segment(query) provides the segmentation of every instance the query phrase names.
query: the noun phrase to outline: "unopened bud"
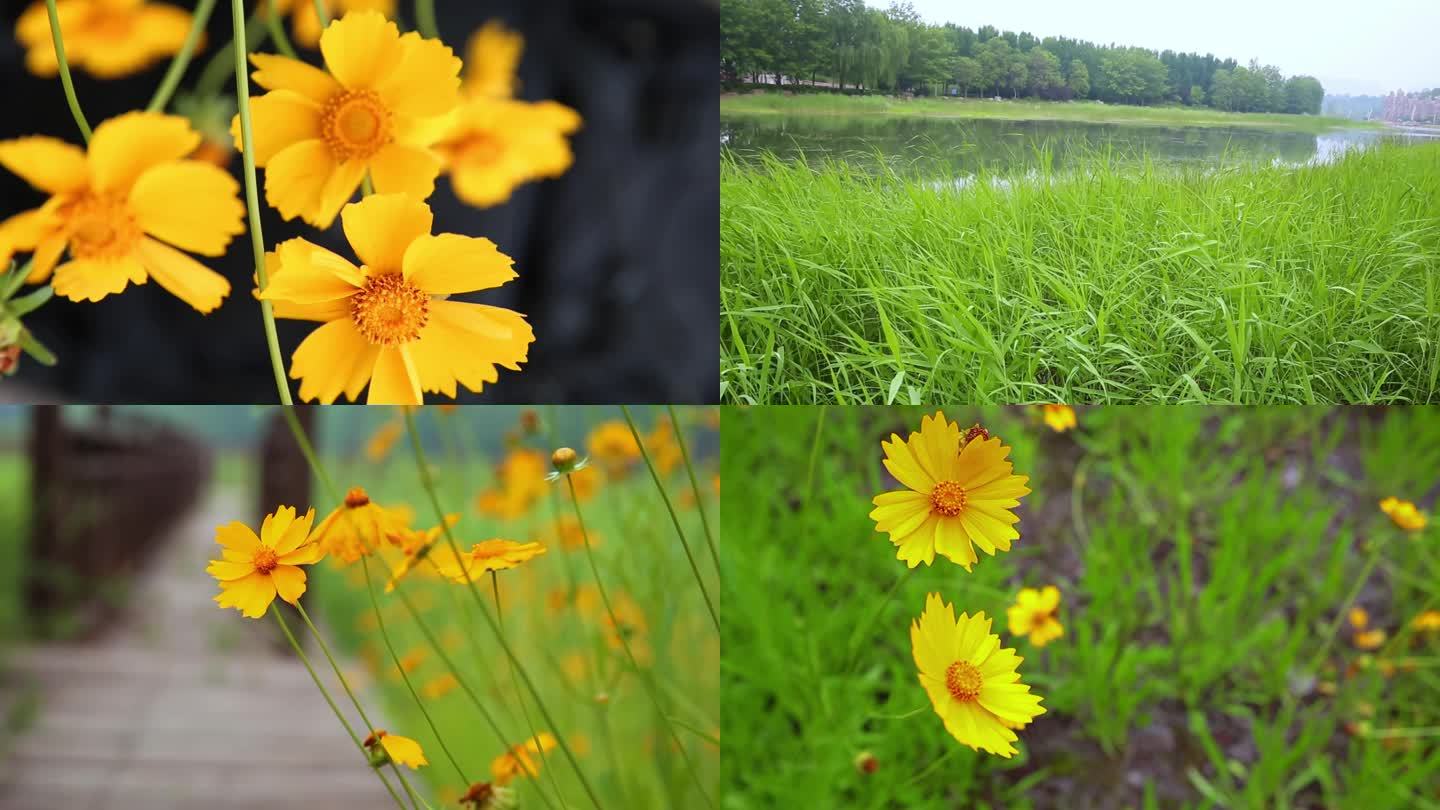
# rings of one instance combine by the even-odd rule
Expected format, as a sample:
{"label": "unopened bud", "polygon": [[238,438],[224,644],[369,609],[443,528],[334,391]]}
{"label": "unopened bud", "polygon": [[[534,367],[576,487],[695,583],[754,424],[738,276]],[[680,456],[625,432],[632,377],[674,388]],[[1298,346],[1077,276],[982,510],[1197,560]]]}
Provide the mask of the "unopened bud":
{"label": "unopened bud", "polygon": [[568,447],[562,447],[555,450],[552,454],[552,465],[557,472],[564,474],[571,472],[575,469],[578,459],[576,451]]}
{"label": "unopened bud", "polygon": [[853,761],[854,766],[859,773],[863,775],[869,775],[874,773],[878,770],[879,764],[878,760],[870,751],[863,751],[856,755]]}

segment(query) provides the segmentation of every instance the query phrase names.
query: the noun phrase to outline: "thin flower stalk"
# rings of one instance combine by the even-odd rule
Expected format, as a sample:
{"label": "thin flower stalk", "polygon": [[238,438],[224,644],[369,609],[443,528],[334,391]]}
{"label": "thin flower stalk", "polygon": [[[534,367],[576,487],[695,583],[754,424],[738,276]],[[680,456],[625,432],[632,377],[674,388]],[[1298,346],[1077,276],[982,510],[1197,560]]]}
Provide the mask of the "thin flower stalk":
{"label": "thin flower stalk", "polygon": [[425,38],[440,39],[433,0],[415,0],[415,11],[417,28]]}
{"label": "thin flower stalk", "polygon": [[193,16],[192,24],[180,49],[172,60],[165,75],[147,107],[147,111],[156,112],[163,111],[168,104],[186,70],[214,8],[216,0],[198,0]]}
{"label": "thin flower stalk", "polygon": [[[706,588],[676,512],[660,477],[651,460],[650,455],[627,407],[622,404],[621,409],[628,426],[638,446],[642,457],[661,496],[675,528],[717,633],[721,631],[717,612]],[[578,500],[575,508],[578,515]],[[575,495],[571,484],[572,496]]]}
{"label": "thin flower stalk", "polygon": [[63,88],[71,113],[87,144],[91,138],[92,130],[82,110],[75,92],[69,65],[66,54],[55,0],[46,0],[47,9],[54,47]]}
{"label": "thin flower stalk", "polygon": [[[511,676],[515,683],[516,696],[532,739],[537,739],[539,735],[519,686],[519,680],[515,673],[514,662],[511,660]],[[504,623],[502,603],[498,583],[498,572],[491,570],[490,575],[496,612],[495,621],[497,632],[504,635]],[[565,804],[564,796],[555,777],[555,770],[549,765],[544,746],[538,746],[538,753],[541,760],[542,768],[550,776],[551,785],[562,804]],[[536,779],[536,789],[543,794],[538,785],[538,779]],[[533,778],[535,774],[526,774]]]}
{"label": "thin flower stalk", "polygon": [[667,404],[667,408],[684,465],[689,478],[705,536],[717,574],[720,572],[720,562],[717,548],[714,542],[705,505],[705,500],[696,476],[694,470],[682,430],[673,405]]}
{"label": "thin flower stalk", "polygon": [[271,36],[274,38],[276,47],[283,55],[292,59],[299,59],[298,55],[285,32],[284,24],[276,8],[276,0],[266,0],[268,11],[266,18],[266,24]]}

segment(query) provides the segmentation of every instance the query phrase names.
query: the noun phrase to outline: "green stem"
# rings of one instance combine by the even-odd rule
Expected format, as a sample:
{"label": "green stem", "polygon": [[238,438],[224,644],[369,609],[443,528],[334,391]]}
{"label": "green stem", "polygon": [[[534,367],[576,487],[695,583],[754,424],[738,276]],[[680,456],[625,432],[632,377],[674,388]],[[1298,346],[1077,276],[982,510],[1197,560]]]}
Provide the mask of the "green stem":
{"label": "green stem", "polygon": [[645,690],[680,753],[685,765],[707,806],[714,808],[714,803],[705,789],[684,745],[670,720],[656,688],[648,673],[641,668],[635,658],[627,637],[614,611],[599,572],[581,510],[572,477],[567,473],[564,477],[570,493],[573,509],[585,544],[586,556],[599,594],[615,633],[619,640],[633,671]]}
{"label": "green stem", "polygon": [[[201,72],[194,89],[194,95],[204,99],[218,94],[226,79],[234,74],[231,68],[235,46],[234,38],[214,53]],[[259,48],[269,36],[261,15],[262,9],[258,8],[250,16],[245,25],[246,39],[254,47]]]}
{"label": "green stem", "polygon": [[292,59],[300,59],[285,31],[281,17],[276,8],[276,0],[267,0],[268,9],[265,19],[266,25],[270,35],[274,38],[277,49],[285,56]]}
{"label": "green stem", "polygon": [[1345,600],[1337,612],[1325,636],[1325,642],[1310,663],[1309,672],[1318,672],[1338,636],[1339,628],[1359,594],[1369,576],[1379,562],[1384,545],[1383,541],[1374,543],[1365,564]]}
{"label": "green stem", "polygon": [[[550,767],[543,745],[539,744],[537,729],[532,719],[520,688],[519,680],[515,673],[513,661],[511,664],[511,677],[514,682],[518,702],[532,738],[536,744],[543,768],[550,778],[551,784],[562,805],[566,804],[564,796],[556,780],[554,769]],[[496,625],[500,633],[504,634],[504,624],[502,603],[498,586],[498,573],[492,570],[490,574],[492,589],[496,610]],[[538,774],[526,774],[535,780],[537,792],[544,792],[540,790]],[[558,728],[551,731],[558,736],[560,732]],[[466,572],[467,580],[470,575]]]}
{"label": "green stem", "polygon": [[0,302],[10,300],[19,289],[23,286],[28,275],[32,272],[33,256],[22,265],[17,268],[4,282],[3,289],[0,289]]}
{"label": "green stem", "polygon": [[[345,729],[369,766],[369,758],[361,740],[355,732],[326,689],[287,624],[278,605],[272,602],[271,609],[284,634],[334,714]],[[377,769],[372,768],[400,809],[405,810],[405,804],[381,771]]]}
{"label": "green stem", "polygon": [[162,81],[146,109],[152,113],[164,110],[177,87],[191,59],[193,53],[213,11],[215,0],[198,0],[194,13],[192,23],[180,50],[172,60]]}
{"label": "green stem", "polygon": [[416,0],[415,8],[417,28],[425,38],[436,39],[440,38],[437,25],[434,4],[434,0]]}
{"label": "green stem", "polygon": [[704,498],[697,480],[680,425],[673,406],[668,404],[666,405],[681,454],[692,488],[707,543],[718,575],[720,571],[720,562],[717,549],[714,542],[704,503]]}
{"label": "green stem", "polygon": [[329,25],[331,21],[324,0],[313,0],[313,4],[319,20],[322,31]]}
{"label": "green stem", "polygon": [[[422,486],[425,490],[440,523],[448,544],[457,558],[462,557],[451,529],[445,519],[445,513],[431,476],[412,410],[405,409],[405,419]],[[559,729],[554,719],[543,701],[538,690],[495,623],[494,619],[484,607],[484,601],[471,578],[466,577],[468,589],[497,640],[531,693],[544,720],[553,729]],[[582,770],[564,735],[555,733],[558,743],[594,806],[600,808],[601,804],[592,786]]]}
{"label": "green stem", "polygon": [[55,0],[46,0],[46,3],[54,48],[58,63],[58,67],[63,88],[71,113],[87,144],[91,139],[92,131],[78,101],[75,91],[66,54]]}
{"label": "green stem", "polygon": [[[249,99],[249,85],[246,69],[247,50],[242,0],[232,0],[232,22],[235,40],[234,50],[237,106],[241,124],[244,177],[248,211],[248,223],[258,284],[262,291],[268,286],[263,235],[261,226],[251,117]],[[263,299],[260,303],[267,345],[281,404],[288,407],[292,402],[279,347],[272,305],[269,301]]]}
{"label": "green stem", "polygon": [[[300,615],[312,634],[343,689],[360,716],[365,727],[372,733],[378,730],[365,713],[363,706],[354,693],[320,632],[311,619],[304,607],[297,602],[295,606]],[[414,794],[404,774],[396,767],[395,772],[402,786],[409,795],[414,799]]]}
{"label": "green stem", "polygon": [[622,412],[654,482],[660,494],[676,530],[696,581],[711,617],[716,631],[720,633],[720,622],[716,611],[687,541],[677,514],[664,487],[659,475],[652,462],[627,406],[620,405]]}
{"label": "green stem", "polygon": [[821,445],[821,439],[826,413],[826,405],[821,405],[817,416],[815,430],[812,441],[812,446],[804,494],[804,502],[808,507],[812,494],[812,489],[819,449]]}

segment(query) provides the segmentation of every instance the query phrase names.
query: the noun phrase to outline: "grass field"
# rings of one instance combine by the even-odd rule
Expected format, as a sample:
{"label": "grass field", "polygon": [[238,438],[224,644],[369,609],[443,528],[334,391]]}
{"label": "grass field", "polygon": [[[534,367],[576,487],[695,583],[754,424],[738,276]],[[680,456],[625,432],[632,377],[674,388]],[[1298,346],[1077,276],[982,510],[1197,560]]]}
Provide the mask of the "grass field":
{"label": "grass field", "polygon": [[[1396,494],[1432,511],[1440,494],[1440,413],[1430,409],[1110,407],[1081,410],[1076,431],[1054,434],[1026,408],[963,408],[946,413],[963,427],[979,421],[1012,448],[1016,472],[1030,476],[1012,551],[979,558],[971,574],[943,558],[909,572],[869,516],[873,495],[900,487],[881,466],[881,439],[919,429],[922,409],[754,407],[727,412],[723,436],[724,516],[723,788],[728,810],[782,807],[1151,808],[1277,808],[1383,810],[1439,807],[1440,633],[1408,629],[1417,614],[1440,605],[1440,554],[1436,524],[1412,534],[1397,527],[1376,507],[1381,498]],[[1018,648],[1022,676],[1049,709],[1021,731],[1013,759],[974,752],[948,735],[917,680],[908,631],[930,590],[965,612],[985,611],[1006,647]],[[1006,610],[1021,587],[1059,586],[1064,635],[1040,649],[1007,631]],[[1369,629],[1385,631],[1384,644],[1364,652],[1348,619],[1351,606],[1369,611]],[[853,763],[866,751],[878,767],[866,774]]]}
{"label": "grass field", "polygon": [[1139,125],[1216,127],[1247,127],[1315,133],[1344,129],[1381,128],[1382,124],[1330,117],[1261,113],[1231,113],[1202,107],[1110,105],[1098,102],[1054,102],[1027,100],[994,101],[979,99],[902,99],[884,96],[846,96],[827,94],[785,95],[766,93],[724,96],[720,101],[722,114],[773,115],[871,115],[1018,120],[1051,120]]}
{"label": "grass field", "polygon": [[[470,781],[491,781],[491,761],[536,731],[549,731],[569,742],[604,807],[718,807],[719,637],[661,495],[638,457],[581,503],[602,579],[643,674],[633,670],[593,588],[595,581],[578,535],[557,536],[556,514],[574,516],[564,483],[545,484],[550,444],[536,435],[521,443],[544,453],[544,467],[533,474],[542,491],[520,510],[503,518],[477,510],[478,495],[497,486],[496,469],[504,455],[482,455],[476,448],[495,445],[498,437],[478,434],[462,409],[446,416],[425,408],[421,426],[445,439],[445,450],[431,453],[445,510],[463,515],[454,532],[463,546],[491,538],[543,541],[548,552],[497,577],[506,635],[559,727],[545,727],[534,700],[517,701],[518,682],[467,587],[438,580],[422,564],[391,594],[382,593],[389,571],[371,561],[370,572],[392,647],[441,733],[433,733],[388,649],[374,613],[362,564],[340,567],[333,559],[316,567],[312,594],[341,647],[365,666],[356,678],[381,689],[390,730],[419,740],[432,764],[421,771],[444,807],[454,806],[465,786],[445,752],[447,746]],[[401,436],[377,461],[354,442],[328,459],[338,486],[362,485],[377,504],[412,507],[417,527],[436,523],[405,438]],[[547,751],[539,780],[516,779],[522,808],[592,806],[559,748]],[[718,572],[683,464],[669,469],[663,481],[711,597],[718,593]],[[697,472],[718,544],[713,412],[680,408],[690,450],[709,458]],[[582,409],[591,424],[622,418],[619,408]],[[664,409],[632,408],[643,432]],[[584,449],[586,432],[556,435],[555,441]],[[391,409],[371,409],[377,434],[383,436]],[[489,577],[478,588],[486,611],[496,608]],[[501,733],[483,719],[477,699],[491,714]],[[415,622],[404,599],[421,615]]]}
{"label": "grass field", "polygon": [[1060,176],[1042,169],[1018,181],[981,177],[961,189],[940,185],[932,178],[855,168],[836,162],[810,165],[772,160],[755,169],[721,158],[721,383],[725,402],[1059,402],[1414,403],[1440,400],[1440,143],[1354,151],[1331,164],[1296,169],[1237,162],[1219,167],[1163,167],[1097,157]]}

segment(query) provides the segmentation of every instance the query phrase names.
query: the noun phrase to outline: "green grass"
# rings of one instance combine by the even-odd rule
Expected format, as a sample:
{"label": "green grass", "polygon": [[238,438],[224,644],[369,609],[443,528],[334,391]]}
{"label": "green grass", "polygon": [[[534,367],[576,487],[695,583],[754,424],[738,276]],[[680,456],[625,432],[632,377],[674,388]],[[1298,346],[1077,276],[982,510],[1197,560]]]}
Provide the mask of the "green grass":
{"label": "green grass", "polygon": [[23,636],[23,601],[24,563],[28,541],[29,503],[28,466],[24,454],[16,452],[0,456],[0,492],[7,492],[7,497],[0,500],[0,647]]}
{"label": "green grass", "polygon": [[1264,113],[1231,113],[1204,107],[1111,105],[1098,102],[1057,102],[1026,100],[993,101],[978,99],[904,99],[882,96],[844,96],[832,94],[806,94],[791,96],[767,93],[721,97],[721,114],[770,115],[872,115],[947,118],[975,118],[1013,120],[1051,120],[1140,125],[1206,127],[1250,127],[1318,134],[1339,129],[1380,129],[1382,124],[1332,117]]}
{"label": "green grass", "polygon": [[[550,538],[555,507],[573,515],[562,482],[546,486],[558,499],[541,498],[526,515],[510,521],[484,516],[475,507],[476,494],[492,485],[499,457],[477,452],[478,440],[492,446],[499,437],[478,432],[464,409],[444,417],[427,408],[420,422],[447,440],[444,449],[431,452],[446,510],[464,516],[454,530],[463,547],[492,537],[545,541],[549,552],[499,577],[507,635],[560,727],[545,727],[532,700],[525,705],[538,730],[555,732],[582,749],[579,763],[607,808],[706,806],[640,680],[628,669],[623,652],[605,643],[599,614],[550,604],[553,597],[594,582],[583,550],[566,549]],[[710,800],[718,803],[719,749],[711,743],[719,732],[719,640],[661,496],[642,464],[621,481],[604,485],[581,508],[593,538],[600,574],[613,602],[626,593],[642,610],[650,627],[632,638],[652,650],[651,673]],[[454,674],[474,689],[502,727],[500,740],[461,688],[425,702],[445,741],[472,781],[489,781],[491,759],[530,736],[530,722],[516,700],[517,683],[467,587],[425,579],[423,570],[401,586],[457,668]],[[431,763],[422,774],[448,808],[464,787],[400,677],[376,624],[361,565],[343,568],[327,562],[312,570],[316,589],[310,594],[344,650],[367,665],[368,681],[380,689],[389,730],[419,739]],[[359,442],[352,442],[329,463],[338,486],[363,485],[378,504],[412,506],[417,527],[435,525],[434,514],[418,479],[409,446],[403,437],[381,464],[363,459]],[[382,593],[388,570],[372,564],[376,594],[398,656],[416,651],[422,662],[410,675],[417,690],[451,671],[410,616],[398,594]],[[552,773],[569,808],[591,806],[559,749],[547,753],[549,767],[537,784],[556,802]],[[677,513],[711,595],[718,595],[718,573],[707,548],[698,510],[681,507]],[[622,418],[618,408],[593,408],[561,414],[569,424],[578,411],[590,422]],[[718,533],[718,506],[709,487],[714,465],[700,472],[712,528]],[[516,781],[523,808],[546,808],[531,780]],[[682,467],[663,480],[672,500],[691,489]],[[583,449],[585,433],[561,430],[556,441]],[[479,587],[487,611],[494,609],[488,577]],[[635,408],[642,431],[653,416],[650,408]],[[694,423],[686,434],[692,442],[708,433]],[[388,409],[372,409],[376,426],[387,418]],[[682,419],[699,418],[693,409],[677,409]],[[549,446],[532,438],[531,447]]]}
{"label": "green grass", "polygon": [[[957,807],[1334,808],[1338,810],[1437,808],[1440,636],[1400,632],[1420,610],[1440,604],[1440,526],[1410,536],[1390,524],[1375,503],[1393,493],[1433,511],[1440,495],[1440,413],[1426,409],[1110,407],[1080,410],[1078,431],[1054,435],[1024,408],[959,409],[947,413],[965,426],[979,420],[1014,448],[1012,458],[1033,489],[1019,508],[1021,536],[1010,552],[980,559],[971,574],[943,559],[915,570],[887,604],[882,597],[907,570],[868,517],[874,493],[899,488],[881,466],[881,439],[918,429],[921,411],[913,408],[757,407],[727,413],[722,443],[724,495],[723,784],[729,810],[781,807]],[[1010,761],[962,747],[946,733],[916,678],[908,630],[932,590],[962,610],[996,617],[995,631],[1025,659],[1019,669],[1049,710],[1020,733],[1020,754]],[[1004,615],[1018,588],[1058,585],[1065,636],[1040,650],[1009,634]],[[1343,618],[1352,597],[1395,642],[1367,657],[1355,649]],[[1362,723],[1379,732],[1424,728],[1426,736],[1386,740],[1348,735],[1345,725]],[[1417,668],[1384,677],[1375,660],[1412,660]],[[862,750],[874,753],[880,768],[864,776],[851,763]],[[1362,581],[1372,551],[1378,562]]]}
{"label": "green grass", "polygon": [[721,156],[721,397],[732,402],[1061,402],[1414,403],[1440,400],[1440,144],[1383,145],[1325,165],[1295,169],[1234,161],[1215,167],[1165,167],[1095,156],[1059,176],[1042,169],[1028,178],[1006,181],[983,177],[959,190],[922,177],[828,162],[814,166],[771,159],[753,169]]}

